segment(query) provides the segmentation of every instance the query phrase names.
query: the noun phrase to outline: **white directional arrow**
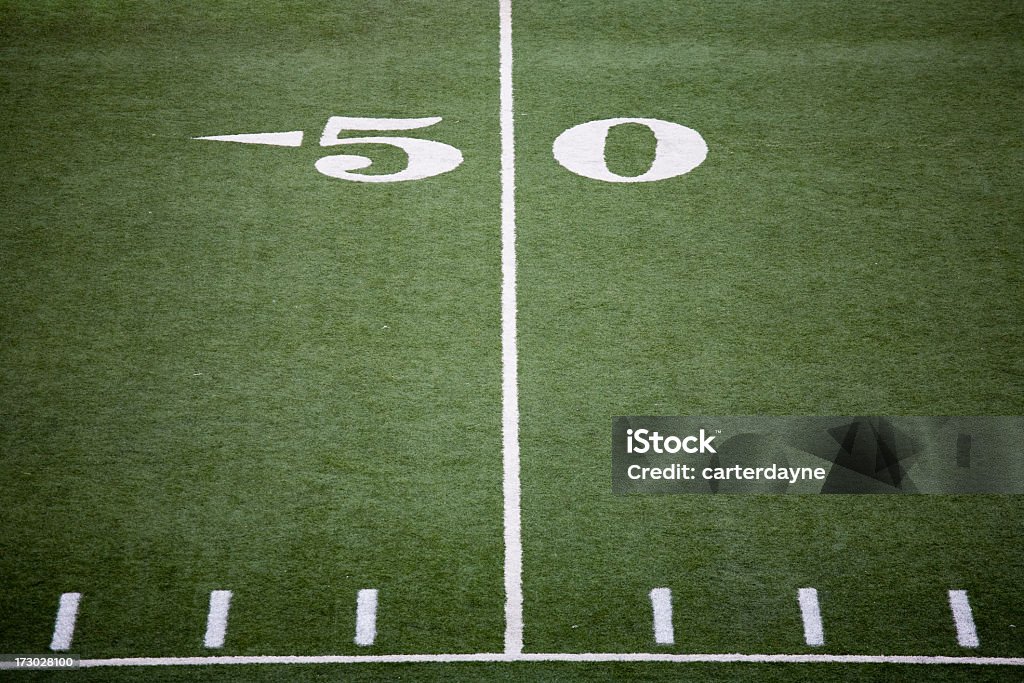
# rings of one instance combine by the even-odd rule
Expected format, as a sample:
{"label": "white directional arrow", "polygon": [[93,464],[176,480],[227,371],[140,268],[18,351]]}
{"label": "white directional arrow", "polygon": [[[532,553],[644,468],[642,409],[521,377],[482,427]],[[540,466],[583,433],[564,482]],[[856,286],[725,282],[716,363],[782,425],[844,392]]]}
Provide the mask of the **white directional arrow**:
{"label": "white directional arrow", "polygon": [[198,137],[192,139],[234,142],[248,144],[258,144],[275,146],[294,147],[301,146],[303,138],[303,131],[291,131],[289,132],[264,133],[222,135]]}

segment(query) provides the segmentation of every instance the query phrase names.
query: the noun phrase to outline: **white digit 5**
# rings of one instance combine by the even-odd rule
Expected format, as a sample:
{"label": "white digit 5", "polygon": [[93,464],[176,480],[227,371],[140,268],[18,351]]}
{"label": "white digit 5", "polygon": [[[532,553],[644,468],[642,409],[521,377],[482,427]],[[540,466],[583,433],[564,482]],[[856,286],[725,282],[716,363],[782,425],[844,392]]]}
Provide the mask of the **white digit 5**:
{"label": "white digit 5", "polygon": [[384,136],[340,138],[339,133],[346,130],[374,131],[411,130],[430,126],[442,121],[441,117],[408,119],[372,118],[334,116],[329,118],[320,140],[320,146],[375,143],[390,145],[404,150],[408,156],[408,162],[405,168],[395,173],[379,175],[370,175],[350,172],[368,167],[372,164],[372,160],[364,156],[343,154],[323,157],[314,164],[319,173],[332,177],[359,182],[380,183],[422,179],[446,173],[458,167],[463,161],[462,153],[456,148],[441,142],[413,138]]}

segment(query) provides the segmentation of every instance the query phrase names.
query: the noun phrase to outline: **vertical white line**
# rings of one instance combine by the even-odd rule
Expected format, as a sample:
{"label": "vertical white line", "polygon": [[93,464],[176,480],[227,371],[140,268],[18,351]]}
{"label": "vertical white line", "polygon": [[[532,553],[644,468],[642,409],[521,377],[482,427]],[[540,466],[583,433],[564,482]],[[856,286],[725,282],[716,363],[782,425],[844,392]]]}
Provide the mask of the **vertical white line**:
{"label": "vertical white line", "polygon": [[513,124],[512,49],[512,19],[511,0],[499,0],[500,28],[500,69],[501,202],[502,284],[501,300],[502,316],[502,362],[504,542],[505,546],[504,575],[506,599],[505,610],[506,625],[504,642],[506,654],[521,654],[523,646],[522,547],[521,543],[520,476],[517,327],[515,188],[515,168]]}
{"label": "vertical white line", "polygon": [[54,651],[65,651],[70,648],[72,640],[81,596],[81,593],[63,593],[60,598],[50,649]]}
{"label": "vertical white line", "polygon": [[817,591],[813,588],[801,588],[798,595],[799,603],[802,615],[805,641],[808,646],[824,646],[824,638],[823,627]]}
{"label": "vertical white line", "polygon": [[204,642],[205,648],[219,648],[223,647],[226,635],[228,615],[232,593],[226,590],[213,590],[210,595],[208,619]]}
{"label": "vertical white line", "polygon": [[948,594],[949,602],[953,615],[957,636],[957,642],[961,647],[970,648],[977,648],[980,644],[966,590],[950,590]]}
{"label": "vertical white line", "polygon": [[378,591],[374,589],[363,589],[358,591],[357,598],[357,607],[356,630],[354,641],[357,645],[364,646],[374,645],[376,634],[376,616],[378,600]]}
{"label": "vertical white line", "polygon": [[650,598],[652,605],[655,642],[660,645],[674,645],[674,632],[672,618],[671,591],[669,588],[655,588],[650,591]]}

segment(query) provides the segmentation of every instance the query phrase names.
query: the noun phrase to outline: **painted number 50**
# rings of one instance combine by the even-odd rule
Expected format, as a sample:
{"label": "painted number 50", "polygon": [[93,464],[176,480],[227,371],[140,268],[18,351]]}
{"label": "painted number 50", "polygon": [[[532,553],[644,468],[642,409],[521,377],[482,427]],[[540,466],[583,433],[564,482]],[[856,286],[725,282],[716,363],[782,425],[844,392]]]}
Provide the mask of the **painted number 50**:
{"label": "painted number 50", "polygon": [[[706,159],[708,149],[704,139],[694,130],[676,123],[651,118],[613,118],[587,122],[568,129],[555,139],[552,150],[555,159],[568,170],[583,177],[614,183],[636,183],[662,180],[689,173]],[[404,137],[379,136],[342,138],[338,135],[343,131],[377,131],[410,130],[431,126],[441,121],[441,117],[401,119],[348,117],[334,116],[329,119],[320,140],[320,146],[378,143],[391,145],[403,149],[408,155],[408,165],[399,172],[383,175],[370,175],[352,172],[370,166],[372,162],[368,157],[349,154],[332,155],[319,159],[314,166],[321,173],[331,177],[361,182],[394,182],[427,178],[455,170],[464,160],[458,148],[436,141]],[[649,127],[657,141],[654,158],[648,170],[637,176],[622,176],[609,170],[605,155],[606,139],[611,128],[625,124],[637,124]]]}
{"label": "painted number 50", "polygon": [[[708,147],[698,132],[676,123],[650,118],[612,118],[587,122],[567,129],[555,139],[552,150],[554,157],[563,167],[580,176],[606,182],[621,183],[653,182],[685,174],[701,164],[707,156]],[[379,118],[330,116],[319,141],[321,147],[381,144],[402,149],[408,158],[403,170],[386,174],[369,174],[355,172],[373,165],[370,158],[356,154],[337,154],[323,157],[316,161],[315,168],[325,176],[357,182],[384,183],[424,179],[454,170],[464,162],[461,151],[450,145],[433,140],[395,136],[340,137],[344,131],[400,131],[426,128],[442,121],[441,117],[415,118]],[[647,171],[635,176],[622,176],[609,170],[606,160],[606,139],[611,128],[625,124],[643,125],[653,132],[657,142],[653,161]],[[288,132],[203,136],[198,139],[293,147],[302,146],[303,131]]]}

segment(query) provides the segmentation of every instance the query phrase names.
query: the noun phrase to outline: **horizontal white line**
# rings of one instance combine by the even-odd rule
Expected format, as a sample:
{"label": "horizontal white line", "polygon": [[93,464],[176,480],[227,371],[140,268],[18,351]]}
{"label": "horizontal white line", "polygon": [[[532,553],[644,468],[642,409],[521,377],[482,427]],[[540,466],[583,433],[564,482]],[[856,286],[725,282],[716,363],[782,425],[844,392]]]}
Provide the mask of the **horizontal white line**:
{"label": "horizontal white line", "polygon": [[276,146],[295,147],[301,146],[303,137],[303,131],[283,132],[220,135],[197,137],[192,139],[197,140],[223,141],[250,144],[256,144]]}
{"label": "horizontal white line", "polygon": [[[508,663],[521,662],[664,662],[687,663],[796,663],[968,665],[1024,666],[1024,657],[929,656],[925,655],[841,655],[815,654],[744,654],[734,653],[700,654],[636,653],[466,653],[459,654],[330,655],[314,656],[216,656],[83,659],[79,662],[81,667],[121,667],[273,664],[363,664],[386,663],[448,663],[471,662]],[[14,662],[0,662],[0,669],[14,669]]]}

